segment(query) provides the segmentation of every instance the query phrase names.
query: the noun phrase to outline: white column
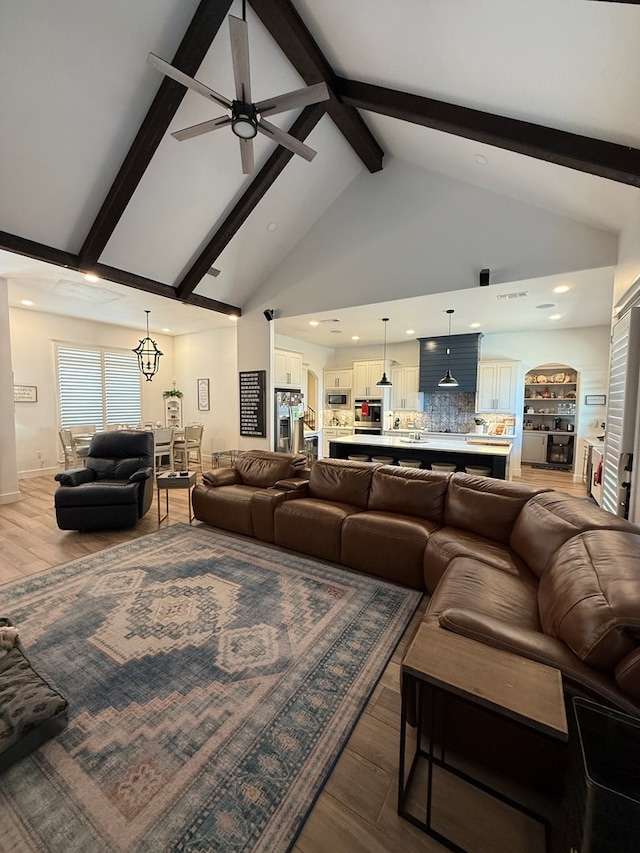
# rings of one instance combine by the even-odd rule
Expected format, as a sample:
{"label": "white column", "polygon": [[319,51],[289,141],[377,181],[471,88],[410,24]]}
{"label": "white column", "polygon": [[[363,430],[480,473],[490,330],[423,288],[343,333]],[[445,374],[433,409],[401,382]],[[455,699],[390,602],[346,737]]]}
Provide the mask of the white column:
{"label": "white column", "polygon": [[15,406],[13,396],[13,379],[8,296],[8,281],[0,276],[0,505],[21,500],[18,484],[16,450],[15,415]]}
{"label": "white column", "polygon": [[266,370],[266,438],[240,437],[239,426],[239,402],[237,397],[236,406],[236,420],[238,432],[238,450],[256,449],[267,450],[272,449],[273,419],[273,392],[271,363],[272,359],[274,335],[273,328],[274,323],[266,320],[261,309],[251,311],[239,317],[237,325],[238,371],[249,371]]}

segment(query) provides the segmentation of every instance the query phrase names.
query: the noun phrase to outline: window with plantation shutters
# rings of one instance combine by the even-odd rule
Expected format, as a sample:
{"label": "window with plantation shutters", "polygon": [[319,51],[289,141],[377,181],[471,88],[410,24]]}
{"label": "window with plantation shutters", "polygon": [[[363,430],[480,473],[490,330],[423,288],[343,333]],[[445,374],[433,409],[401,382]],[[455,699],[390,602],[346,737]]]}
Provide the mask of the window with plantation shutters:
{"label": "window with plantation shutters", "polygon": [[109,424],[138,424],[141,419],[141,399],[140,378],[136,356],[133,352],[61,345],[57,345],[56,350],[60,427],[66,427],[81,424],[95,424],[98,429],[103,429]]}

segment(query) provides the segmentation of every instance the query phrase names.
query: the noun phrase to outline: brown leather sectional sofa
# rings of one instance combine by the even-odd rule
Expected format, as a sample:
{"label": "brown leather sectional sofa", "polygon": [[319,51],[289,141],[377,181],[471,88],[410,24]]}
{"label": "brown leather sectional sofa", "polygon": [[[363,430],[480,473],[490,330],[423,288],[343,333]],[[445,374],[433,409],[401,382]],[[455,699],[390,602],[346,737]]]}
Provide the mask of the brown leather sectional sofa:
{"label": "brown leather sectional sofa", "polygon": [[613,516],[587,501],[556,492],[491,478],[337,460],[316,461],[305,481],[301,458],[250,450],[239,458],[235,468],[207,473],[193,494],[194,512],[198,520],[426,591],[431,597],[424,617],[448,629],[559,668],[572,688],[636,715],[640,713],[640,527]]}

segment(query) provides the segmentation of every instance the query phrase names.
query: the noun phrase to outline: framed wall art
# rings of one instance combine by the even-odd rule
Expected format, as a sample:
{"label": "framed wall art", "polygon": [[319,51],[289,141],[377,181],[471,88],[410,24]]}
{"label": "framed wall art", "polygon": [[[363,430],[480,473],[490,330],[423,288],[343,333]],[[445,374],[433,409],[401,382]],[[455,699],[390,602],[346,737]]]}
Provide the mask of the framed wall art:
{"label": "framed wall art", "polygon": [[198,410],[201,411],[209,411],[210,407],[210,402],[209,379],[207,378],[197,379],[197,388]]}
{"label": "framed wall art", "polygon": [[585,405],[598,405],[602,406],[606,405],[606,395],[602,394],[603,395],[585,395]]}
{"label": "framed wall art", "polygon": [[37,402],[37,386],[14,385],[14,402]]}

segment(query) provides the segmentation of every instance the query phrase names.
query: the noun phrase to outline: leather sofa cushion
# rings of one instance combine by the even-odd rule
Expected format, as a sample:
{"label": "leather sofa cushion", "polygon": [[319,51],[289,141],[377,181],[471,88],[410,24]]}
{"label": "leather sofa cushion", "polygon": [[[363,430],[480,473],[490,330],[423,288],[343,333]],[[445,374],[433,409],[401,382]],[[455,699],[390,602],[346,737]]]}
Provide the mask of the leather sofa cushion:
{"label": "leather sofa cushion", "polygon": [[590,529],[616,529],[640,532],[640,527],[602,510],[585,500],[553,491],[549,491],[535,495],[525,504],[514,525],[510,540],[510,545],[540,578],[545,569],[557,551],[567,540],[580,533]]}
{"label": "leather sofa cushion", "polygon": [[640,702],[640,648],[637,648],[619,662],[615,670],[615,679],[617,684],[624,693],[632,697],[638,702]]}
{"label": "leather sofa cushion", "polygon": [[494,567],[478,560],[466,557],[458,557],[452,561],[442,577],[427,607],[426,615],[439,617],[448,607],[458,607],[472,609],[475,613],[514,624],[527,629],[540,631],[540,623],[538,615],[537,582],[534,576],[527,578],[499,571]]}
{"label": "leather sofa cushion", "polygon": [[195,517],[213,526],[249,536],[254,535],[251,507],[252,496],[258,491],[258,487],[236,484],[218,488],[202,485],[196,487],[192,494],[192,502]]}
{"label": "leather sofa cushion", "polygon": [[367,506],[372,475],[377,466],[370,463],[331,459],[316,461],[311,469],[309,481],[309,496],[321,500],[346,504],[364,510]]}
{"label": "leather sofa cushion", "polygon": [[124,482],[111,482],[102,480],[98,482],[94,481],[71,487],[60,487],[55,494],[55,502],[56,508],[73,507],[105,507],[129,505],[137,506],[138,502],[140,485],[135,482],[130,483]]}
{"label": "leather sofa cushion", "polygon": [[273,486],[277,481],[294,475],[296,460],[304,462],[304,457],[298,455],[273,452],[253,450],[240,454],[235,463],[235,470],[244,485],[266,488]]}
{"label": "leather sofa cushion", "polygon": [[439,622],[442,627],[483,643],[556,668],[562,672],[564,683],[570,682],[592,695],[595,690],[600,701],[604,699],[624,710],[637,715],[638,707],[628,698],[634,694],[621,686],[618,690],[609,677],[586,665],[561,641],[544,633],[491,617],[479,615],[469,609],[450,607],[440,615]]}
{"label": "leather sofa cushion", "polygon": [[640,534],[606,530],[594,530],[580,534],[564,544],[541,578],[538,593],[540,615],[543,631],[565,642],[581,660],[593,667],[612,672],[621,660],[638,646],[640,635],[640,589],[638,583],[640,572]]}
{"label": "leather sofa cushion", "polygon": [[343,523],[341,537],[341,563],[351,568],[394,581],[424,591],[423,566],[423,556],[429,534],[434,528],[434,524],[426,519],[420,519],[413,516],[374,511],[370,510],[347,516]]}
{"label": "leather sofa cushion", "polygon": [[[315,499],[311,497],[289,500],[276,506],[274,517],[274,536],[276,545],[338,563],[341,556],[341,532],[343,523],[346,517],[359,512],[359,508],[348,504]],[[313,464],[312,472],[320,463]]]}
{"label": "leather sofa cushion", "polygon": [[475,533],[501,543],[507,544],[514,524],[525,503],[540,490],[522,484],[485,477],[479,477],[458,473],[451,476],[446,496],[444,517],[446,525]]}
{"label": "leather sofa cushion", "polygon": [[444,504],[449,475],[445,473],[384,465],[375,470],[372,477],[367,509],[369,510],[416,516],[430,521],[440,527],[444,522]]}
{"label": "leather sofa cushion", "polygon": [[533,575],[523,561],[507,546],[471,532],[449,527],[444,527],[434,531],[430,536],[424,553],[424,574],[425,588],[433,591],[452,559],[463,556],[475,558],[511,574],[522,575],[529,580],[533,579]]}

